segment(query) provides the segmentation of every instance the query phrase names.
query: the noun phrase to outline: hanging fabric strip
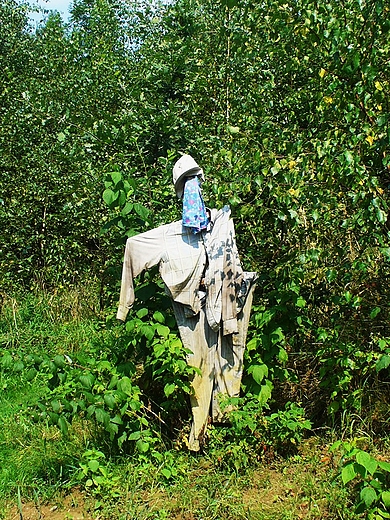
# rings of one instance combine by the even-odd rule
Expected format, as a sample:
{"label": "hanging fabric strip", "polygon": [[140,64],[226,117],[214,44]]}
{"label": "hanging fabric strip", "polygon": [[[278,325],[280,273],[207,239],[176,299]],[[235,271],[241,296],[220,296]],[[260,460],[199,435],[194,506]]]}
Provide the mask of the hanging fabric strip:
{"label": "hanging fabric strip", "polygon": [[182,221],[184,227],[190,227],[195,234],[202,230],[207,228],[208,220],[205,206],[201,192],[199,178],[196,176],[187,180],[184,187]]}

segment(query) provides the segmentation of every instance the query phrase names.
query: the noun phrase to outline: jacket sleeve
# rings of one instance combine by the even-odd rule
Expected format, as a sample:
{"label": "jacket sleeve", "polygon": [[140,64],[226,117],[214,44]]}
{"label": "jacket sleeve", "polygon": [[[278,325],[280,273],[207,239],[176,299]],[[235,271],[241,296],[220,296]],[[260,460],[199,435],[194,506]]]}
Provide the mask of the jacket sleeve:
{"label": "jacket sleeve", "polygon": [[134,285],[133,280],[144,270],[159,264],[162,257],[163,249],[163,226],[129,238],[126,243],[123,265],[121,287],[119,305],[117,313],[117,320],[125,321],[127,315],[134,302]]}

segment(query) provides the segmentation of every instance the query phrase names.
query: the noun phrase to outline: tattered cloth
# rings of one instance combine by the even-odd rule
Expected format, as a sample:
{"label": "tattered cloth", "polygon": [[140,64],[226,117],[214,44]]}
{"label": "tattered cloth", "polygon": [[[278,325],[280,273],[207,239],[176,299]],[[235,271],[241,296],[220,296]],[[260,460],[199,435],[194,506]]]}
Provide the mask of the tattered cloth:
{"label": "tattered cloth", "polygon": [[194,234],[190,228],[183,226],[182,221],[170,223],[129,238],[126,244],[123,267],[120,299],[117,318],[124,321],[135,299],[133,280],[144,270],[159,264],[160,274],[172,299],[177,302],[185,305],[192,314],[196,314],[200,311],[201,305],[199,290],[202,278],[207,289],[206,310],[208,323],[213,330],[217,330],[222,326],[224,335],[237,332],[237,316],[240,304],[237,298],[243,281],[243,273],[236,245],[233,221],[230,217],[230,209],[226,206],[220,210],[210,209],[210,220],[206,230]]}

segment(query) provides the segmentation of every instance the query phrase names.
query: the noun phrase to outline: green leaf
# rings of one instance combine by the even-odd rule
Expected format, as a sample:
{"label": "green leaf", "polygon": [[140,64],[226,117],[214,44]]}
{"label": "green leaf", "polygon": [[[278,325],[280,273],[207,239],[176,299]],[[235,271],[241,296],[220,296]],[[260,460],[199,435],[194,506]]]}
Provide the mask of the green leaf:
{"label": "green leaf", "polygon": [[38,372],[35,368],[31,368],[27,371],[26,376],[26,380],[28,381],[32,381],[34,379]]}
{"label": "green leaf", "polygon": [[109,420],[111,421],[109,422],[115,423],[113,424],[123,425],[123,421],[119,415],[117,415]]}
{"label": "green leaf", "polygon": [[248,370],[248,373],[251,374],[256,383],[261,384],[264,378],[264,377],[268,377],[268,369],[267,365],[263,364],[259,365],[251,365]]}
{"label": "green leaf", "polygon": [[154,338],[155,333],[155,329],[153,326],[145,324],[141,327],[141,331],[144,336],[150,341]]}
{"label": "green leaf", "polygon": [[131,441],[135,440],[139,440],[141,436],[141,432],[139,431],[135,431],[137,432],[133,432],[129,435],[128,439]]}
{"label": "green leaf", "polygon": [[168,479],[170,478],[172,474],[170,470],[167,468],[162,468],[161,472],[163,476],[167,478]]}
{"label": "green leaf", "polygon": [[166,323],[165,322],[165,318],[163,314],[159,311],[155,311],[153,315],[153,319],[158,322],[162,324]]}
{"label": "green leaf", "polygon": [[124,216],[128,215],[133,209],[133,204],[128,202],[124,207],[121,212],[121,215]]}
{"label": "green leaf", "polygon": [[151,282],[143,286],[139,287],[135,290],[136,297],[140,300],[144,302],[149,300],[151,297],[155,295],[158,290],[158,286],[155,283]]}
{"label": "green leaf", "polygon": [[119,448],[122,448],[123,444],[127,439],[127,434],[125,430],[120,437],[118,437],[117,441]]}
{"label": "green leaf", "polygon": [[119,196],[119,192],[115,192],[109,188],[107,188],[103,193],[103,199],[106,204],[110,207],[112,207],[118,198]]}
{"label": "green leaf", "polygon": [[283,341],[285,336],[281,327],[279,327],[272,331],[272,332],[270,335],[271,340],[273,344],[275,344],[281,341]]}
{"label": "green leaf", "polygon": [[95,379],[93,375],[89,373],[90,374],[86,374],[79,377],[79,380],[82,385],[85,389],[91,389],[93,384],[94,384]]}
{"label": "green leaf", "polygon": [[381,308],[379,307],[375,307],[370,313],[370,318],[373,319],[381,312]]}
{"label": "green leaf", "polygon": [[371,455],[364,451],[359,451],[356,456],[356,461],[360,464],[372,475],[376,470],[378,466],[377,462]]}
{"label": "green leaf", "polygon": [[166,397],[168,397],[172,394],[173,394],[176,388],[176,385],[173,383],[169,384],[166,384],[164,388],[164,393]]}
{"label": "green leaf", "polygon": [[343,483],[346,484],[355,478],[357,474],[354,468],[354,462],[350,462],[342,468],[341,475]]}
{"label": "green leaf", "polygon": [[52,400],[50,404],[51,404],[52,408],[55,413],[59,413],[60,409],[61,409],[61,405],[59,401],[57,400]]}
{"label": "green leaf", "polygon": [[258,399],[260,403],[262,406],[268,401],[271,396],[273,387],[271,382],[270,381],[266,381],[266,383],[262,385],[261,386],[260,392],[258,394]]}
{"label": "green leaf", "polygon": [[336,441],[330,446],[329,451],[332,452],[339,449],[342,446],[343,442],[344,441],[339,440],[337,441]]}
{"label": "green leaf", "polygon": [[376,461],[378,462],[378,466],[382,469],[387,472],[390,472],[390,463],[389,463],[385,461]]}
{"label": "green leaf", "polygon": [[145,453],[148,451],[150,446],[148,442],[146,442],[141,439],[140,439],[136,442],[136,446],[140,453]]}
{"label": "green leaf", "polygon": [[378,221],[383,224],[384,223],[387,221],[387,213],[380,209],[381,208],[376,208],[375,210]]}
{"label": "green leaf", "polygon": [[166,338],[169,336],[170,332],[170,328],[166,326],[160,324],[156,326],[156,330],[159,335],[165,338]]}
{"label": "green leaf", "polygon": [[377,495],[375,491],[371,486],[367,486],[362,489],[360,493],[360,497],[364,502],[367,508],[368,508],[378,499]]}
{"label": "green leaf", "polygon": [[25,366],[23,362],[19,360],[15,362],[14,367],[13,367],[16,372],[22,372],[24,370]]}
{"label": "green leaf", "polygon": [[246,348],[247,352],[248,352],[252,350],[256,350],[258,346],[259,342],[258,338],[253,338],[246,344]]}
{"label": "green leaf", "polygon": [[63,435],[67,435],[68,431],[68,424],[65,418],[61,416],[60,416],[57,423],[60,430]]}
{"label": "green leaf", "polygon": [[91,404],[92,405],[88,406],[87,411],[87,417],[90,418],[92,416],[96,409],[95,405]]}
{"label": "green leaf", "polygon": [[382,498],[383,503],[387,509],[390,509],[390,491],[383,491],[381,495],[381,500]]}
{"label": "green leaf", "polygon": [[102,360],[97,363],[97,367],[99,371],[103,371],[106,370],[110,371],[112,367],[110,362],[106,360]]}
{"label": "green leaf", "polygon": [[110,438],[111,442],[115,438],[119,431],[117,424],[116,424],[111,421],[110,422],[105,428],[106,430],[110,435]]}
{"label": "green leaf", "polygon": [[65,365],[65,359],[63,355],[56,355],[53,360],[54,364],[59,368],[63,368]]}
{"label": "green leaf", "polygon": [[386,354],[384,354],[380,356],[376,363],[375,367],[377,372],[381,371],[380,370],[388,368],[390,364],[390,356]]}
{"label": "green leaf", "polygon": [[137,214],[141,217],[141,219],[145,220],[147,219],[149,214],[149,210],[144,206],[138,203],[135,203],[134,205],[134,209]]}
{"label": "green leaf", "polygon": [[344,154],[346,161],[348,164],[352,164],[354,162],[354,158],[353,154],[349,151],[345,151]]}
{"label": "green leaf", "polygon": [[96,472],[98,469],[100,465],[100,464],[98,460],[93,459],[88,461],[88,465],[89,469],[93,472]]}
{"label": "green leaf", "polygon": [[381,253],[385,256],[387,260],[390,260],[390,247],[386,247],[384,248],[380,248]]}
{"label": "green leaf", "polygon": [[13,364],[13,359],[10,353],[6,351],[3,355],[1,359],[1,364],[2,364],[4,368],[11,368]]}
{"label": "green leaf", "polygon": [[280,347],[279,350],[278,354],[278,358],[281,363],[283,363],[287,362],[288,358],[288,356],[287,352],[284,348]]}
{"label": "green leaf", "polygon": [[128,377],[124,377],[119,381],[118,386],[118,390],[119,390],[123,392],[127,395],[130,396],[132,396],[134,392],[133,389],[131,381]]}
{"label": "green leaf", "polygon": [[105,426],[109,424],[110,420],[110,416],[109,415],[106,411],[101,408],[96,408],[95,413],[95,415],[97,422],[104,424]]}
{"label": "green leaf", "polygon": [[115,408],[116,402],[114,395],[110,394],[105,394],[104,396],[104,400],[109,409],[111,409]]}
{"label": "green leaf", "polygon": [[110,173],[114,185],[116,185],[122,180],[122,176],[121,172],[115,171]]}
{"label": "green leaf", "polygon": [[[232,134],[233,135],[238,134],[240,132],[240,128],[238,126],[234,126],[228,125],[227,128],[228,133]],[[231,0],[233,1],[235,0]]]}
{"label": "green leaf", "polygon": [[148,309],[146,308],[142,308],[138,310],[136,314],[138,318],[142,319],[144,317],[148,315]]}

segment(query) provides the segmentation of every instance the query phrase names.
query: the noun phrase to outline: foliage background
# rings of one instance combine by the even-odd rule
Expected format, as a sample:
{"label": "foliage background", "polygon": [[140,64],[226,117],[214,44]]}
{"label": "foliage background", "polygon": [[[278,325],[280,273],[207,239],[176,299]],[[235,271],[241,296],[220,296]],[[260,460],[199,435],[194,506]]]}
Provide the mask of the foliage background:
{"label": "foliage background", "polygon": [[[206,171],[206,203],[218,207],[230,203],[235,221],[238,243],[245,269],[259,271],[260,278],[254,303],[243,390],[276,409],[288,400],[301,404],[316,427],[357,424],[378,434],[388,429],[390,347],[388,311],[389,247],[388,209],[389,167],[389,4],[388,0],[328,2],[322,6],[313,0],[267,0],[257,3],[246,0],[180,0],[166,4],[145,1],[75,0],[69,25],[53,12],[35,29],[28,24],[28,5],[6,0],[0,6],[0,119],[0,270],[2,295],[30,292],[38,287],[48,292],[87,285],[99,295],[99,316],[111,316],[117,299],[124,240],[127,236],[180,217],[180,209],[171,185],[171,167],[181,152],[191,153]],[[176,334],[167,309],[152,290],[130,320],[145,320],[153,328],[168,322],[169,333]],[[131,324],[126,334],[135,339],[153,380],[157,361],[145,359],[151,331],[132,337]],[[141,285],[157,288],[152,276]],[[161,308],[165,312],[159,322],[152,315]],[[171,383],[177,386],[183,373]]]}

